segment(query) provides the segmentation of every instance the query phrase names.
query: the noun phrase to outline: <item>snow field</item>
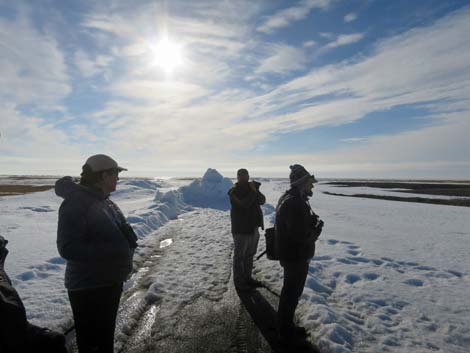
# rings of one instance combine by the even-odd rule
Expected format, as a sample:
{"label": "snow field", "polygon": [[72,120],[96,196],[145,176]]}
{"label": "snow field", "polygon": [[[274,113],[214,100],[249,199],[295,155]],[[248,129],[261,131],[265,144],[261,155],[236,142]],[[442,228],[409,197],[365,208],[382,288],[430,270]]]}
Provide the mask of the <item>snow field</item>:
{"label": "snow field", "polygon": [[[331,196],[322,194],[332,188],[317,183],[310,203],[326,224],[319,241],[297,312],[297,321],[307,327],[324,353],[369,352],[432,352],[467,353],[470,342],[470,309],[469,244],[470,214],[469,208]],[[214,301],[220,299],[226,288],[231,269],[232,240],[226,193],[232,182],[210,169],[203,178],[195,180],[154,180],[134,179],[122,180],[112,197],[128,216],[140,239],[135,261],[136,272],[127,284],[116,332],[117,348],[127,345],[129,340],[137,341],[166,334],[151,331],[155,319],[168,321],[168,331],[172,326],[173,314],[181,305],[201,296]],[[52,190],[21,196],[0,197],[0,233],[10,240],[7,269],[25,303],[28,315],[33,323],[61,330],[71,324],[71,313],[63,282],[64,261],[58,256],[55,244],[58,208],[61,201]],[[258,179],[262,182],[261,191],[267,196],[267,204],[263,206],[267,226],[274,221],[274,208],[280,195],[288,188],[288,181],[276,179]],[[263,257],[255,263],[256,276],[278,294],[282,286],[282,269],[279,264]],[[264,236],[260,237],[259,253],[264,250]]]}
{"label": "snow field", "polygon": [[[317,244],[316,255],[311,263],[303,295],[297,311],[298,323],[309,329],[322,351],[338,353],[353,352],[433,352],[439,350],[445,352],[466,352],[470,338],[469,324],[470,302],[466,296],[470,288],[470,279],[467,272],[469,261],[465,254],[469,249],[464,240],[469,220],[466,208],[344,198],[325,195],[318,191],[328,189],[320,184],[316,186],[311,205],[326,223],[325,228]],[[263,257],[256,264],[256,275],[273,290],[279,293],[282,287],[282,269],[277,262],[270,261]],[[276,200],[288,186],[286,182],[273,183],[269,188],[268,200]],[[268,216],[266,221],[273,221],[272,216]]]}

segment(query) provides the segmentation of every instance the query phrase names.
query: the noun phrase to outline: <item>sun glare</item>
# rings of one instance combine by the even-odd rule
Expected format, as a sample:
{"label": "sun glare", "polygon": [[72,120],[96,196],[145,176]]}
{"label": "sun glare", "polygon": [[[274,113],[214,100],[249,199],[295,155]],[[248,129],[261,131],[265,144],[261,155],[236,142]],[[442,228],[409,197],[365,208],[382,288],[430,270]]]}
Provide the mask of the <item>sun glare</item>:
{"label": "sun glare", "polygon": [[176,68],[182,65],[183,61],[182,50],[182,46],[172,41],[168,38],[164,37],[154,46],[153,51],[154,56],[155,60],[155,64],[161,68],[165,73],[169,74],[173,72]]}

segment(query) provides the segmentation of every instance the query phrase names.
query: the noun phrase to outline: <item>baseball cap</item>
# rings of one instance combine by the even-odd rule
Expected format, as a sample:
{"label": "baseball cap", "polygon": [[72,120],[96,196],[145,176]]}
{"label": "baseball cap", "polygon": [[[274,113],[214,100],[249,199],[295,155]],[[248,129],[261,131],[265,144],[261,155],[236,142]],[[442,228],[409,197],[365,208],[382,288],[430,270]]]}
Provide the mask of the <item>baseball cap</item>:
{"label": "baseball cap", "polygon": [[115,160],[108,156],[103,154],[98,154],[92,156],[88,158],[85,164],[89,166],[92,172],[98,172],[112,169],[116,169],[119,171],[127,171],[127,169],[120,166],[119,166]]}

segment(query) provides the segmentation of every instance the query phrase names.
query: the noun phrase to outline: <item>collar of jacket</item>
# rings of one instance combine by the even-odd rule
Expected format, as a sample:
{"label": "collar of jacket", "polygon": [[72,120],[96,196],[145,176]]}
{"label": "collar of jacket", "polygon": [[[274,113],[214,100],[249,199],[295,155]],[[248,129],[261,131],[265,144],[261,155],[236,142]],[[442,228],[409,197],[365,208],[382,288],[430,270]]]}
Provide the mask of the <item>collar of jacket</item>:
{"label": "collar of jacket", "polygon": [[234,184],[234,188],[237,189],[238,189],[243,191],[248,190],[250,189],[249,184],[248,182],[244,183],[240,183],[238,182]]}
{"label": "collar of jacket", "polygon": [[308,196],[304,193],[303,193],[296,187],[290,187],[292,188],[287,191],[290,195],[297,197],[298,197],[305,201],[308,201]]}
{"label": "collar of jacket", "polygon": [[110,195],[105,195],[101,190],[95,187],[86,185],[78,184],[79,187],[86,192],[90,193],[92,195],[98,199],[100,200],[104,200],[108,198],[109,196]]}

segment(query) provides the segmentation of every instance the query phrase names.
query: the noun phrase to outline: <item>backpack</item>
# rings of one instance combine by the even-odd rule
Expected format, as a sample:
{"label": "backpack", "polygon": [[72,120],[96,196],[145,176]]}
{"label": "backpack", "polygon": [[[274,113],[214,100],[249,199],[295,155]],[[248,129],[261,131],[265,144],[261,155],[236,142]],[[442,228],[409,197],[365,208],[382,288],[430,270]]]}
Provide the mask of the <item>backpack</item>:
{"label": "backpack", "polygon": [[266,254],[268,259],[271,260],[279,260],[279,257],[276,244],[275,233],[275,227],[270,227],[272,228],[268,228],[265,230],[266,250]]}

